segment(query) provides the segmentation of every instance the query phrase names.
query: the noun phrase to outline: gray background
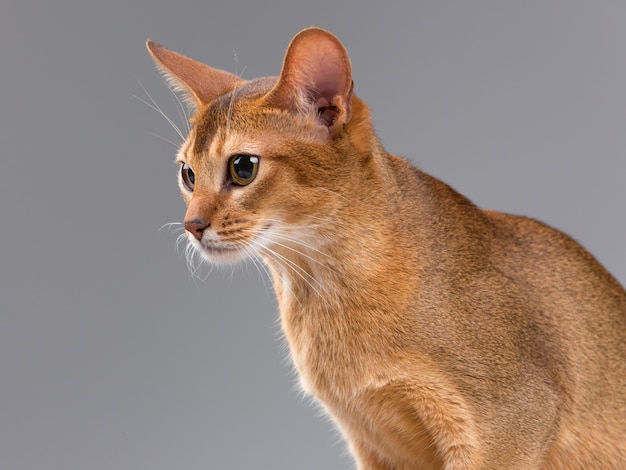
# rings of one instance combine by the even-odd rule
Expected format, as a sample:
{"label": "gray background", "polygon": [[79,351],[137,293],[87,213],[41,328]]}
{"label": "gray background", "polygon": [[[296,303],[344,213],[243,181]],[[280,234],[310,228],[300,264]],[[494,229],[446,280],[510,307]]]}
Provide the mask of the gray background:
{"label": "gray background", "polygon": [[204,282],[193,279],[175,248],[176,232],[159,227],[182,219],[185,210],[175,183],[174,148],[152,134],[179,141],[167,122],[132,95],[147,99],[141,85],[181,125],[175,104],[143,47],[148,36],[178,51],[218,67],[251,77],[277,74],[290,37],[312,23],[334,31],[346,45],[352,58],[357,93],[370,103],[381,138],[389,150],[409,157],[422,168],[454,186],[482,206],[537,217],[580,239],[624,284],[626,280],[626,183],[626,4],[622,1],[413,1],[395,2],[307,0],[248,1],[4,0],[0,8],[0,393],[0,469],[346,469],[352,465],[331,425],[299,394],[280,335],[271,283],[252,266],[214,270]]}

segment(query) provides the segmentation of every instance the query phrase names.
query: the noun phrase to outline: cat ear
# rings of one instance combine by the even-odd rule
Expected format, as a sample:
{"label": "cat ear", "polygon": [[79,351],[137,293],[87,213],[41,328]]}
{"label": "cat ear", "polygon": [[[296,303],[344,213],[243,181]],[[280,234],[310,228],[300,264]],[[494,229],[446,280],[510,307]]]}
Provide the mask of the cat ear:
{"label": "cat ear", "polygon": [[228,72],[216,69],[172,51],[148,39],[146,43],[147,48],[152,57],[165,76],[172,88],[185,94],[186,101],[197,107],[201,104],[207,105],[220,96],[230,91],[243,81],[236,76]]}
{"label": "cat ear", "polygon": [[297,110],[307,114],[313,111],[317,114],[319,121],[332,132],[350,120],[352,108],[352,92],[353,86],[350,61],[346,50],[340,41],[332,34],[319,28],[308,28],[297,34],[292,40],[286,52],[280,77],[275,87],[268,96],[270,104],[279,108]]}

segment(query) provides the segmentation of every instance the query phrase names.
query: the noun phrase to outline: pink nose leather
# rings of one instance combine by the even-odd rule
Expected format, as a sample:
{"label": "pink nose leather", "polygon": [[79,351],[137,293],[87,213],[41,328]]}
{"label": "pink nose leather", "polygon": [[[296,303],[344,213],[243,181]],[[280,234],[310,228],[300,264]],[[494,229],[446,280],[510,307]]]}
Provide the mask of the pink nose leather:
{"label": "pink nose leather", "polygon": [[204,230],[211,225],[206,223],[201,219],[197,218],[189,221],[185,221],[184,226],[186,231],[192,234],[196,239],[200,241],[202,237]]}

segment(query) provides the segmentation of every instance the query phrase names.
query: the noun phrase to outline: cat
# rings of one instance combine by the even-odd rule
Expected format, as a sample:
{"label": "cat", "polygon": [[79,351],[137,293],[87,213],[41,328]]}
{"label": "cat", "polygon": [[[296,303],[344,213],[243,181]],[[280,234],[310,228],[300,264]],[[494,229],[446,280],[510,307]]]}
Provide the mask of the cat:
{"label": "cat", "polygon": [[171,51],[149,40],[146,47],[173,88],[182,92],[193,107],[192,128],[178,152],[180,190],[187,206],[184,224],[190,243],[211,263],[222,264],[260,257],[270,271],[279,305],[281,324],[303,389],[320,400],[347,441],[358,469],[626,469],[626,292],[616,279],[572,238],[533,219],[480,209],[450,187],[414,167],[405,159],[386,152],[374,132],[368,106],[354,94],[350,59],[342,43],[331,33],[313,26],[298,33],[288,47],[279,77],[244,80]]}

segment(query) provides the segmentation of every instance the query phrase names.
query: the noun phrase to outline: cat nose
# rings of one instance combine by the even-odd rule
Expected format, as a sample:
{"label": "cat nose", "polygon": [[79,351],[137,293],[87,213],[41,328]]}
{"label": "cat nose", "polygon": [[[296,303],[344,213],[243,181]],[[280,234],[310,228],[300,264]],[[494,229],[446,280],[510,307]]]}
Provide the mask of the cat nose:
{"label": "cat nose", "polygon": [[196,218],[189,221],[185,221],[184,224],[185,230],[193,235],[196,239],[200,241],[202,237],[204,230],[210,226],[210,223],[206,223],[203,219]]}

